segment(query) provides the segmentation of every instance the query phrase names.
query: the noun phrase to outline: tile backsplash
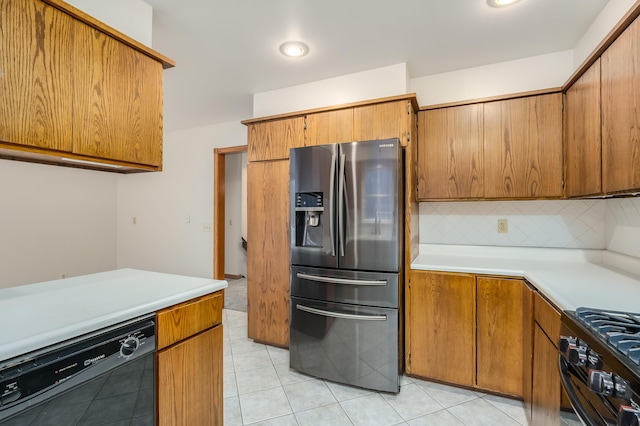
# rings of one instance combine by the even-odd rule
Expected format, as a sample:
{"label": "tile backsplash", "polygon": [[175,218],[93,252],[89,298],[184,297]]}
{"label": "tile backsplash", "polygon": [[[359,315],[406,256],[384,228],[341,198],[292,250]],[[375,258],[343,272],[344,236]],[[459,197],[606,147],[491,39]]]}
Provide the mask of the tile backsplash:
{"label": "tile backsplash", "polygon": [[613,251],[635,257],[640,258],[640,197],[634,197],[632,198],[622,198],[606,200],[605,221],[605,227],[606,245],[607,249]]}
{"label": "tile backsplash", "polygon": [[[606,200],[537,200],[535,201],[487,201],[465,202],[425,202],[420,204],[420,243],[467,245],[573,248],[604,249],[607,243],[605,222]],[[498,219],[508,219],[508,233],[498,233]]]}

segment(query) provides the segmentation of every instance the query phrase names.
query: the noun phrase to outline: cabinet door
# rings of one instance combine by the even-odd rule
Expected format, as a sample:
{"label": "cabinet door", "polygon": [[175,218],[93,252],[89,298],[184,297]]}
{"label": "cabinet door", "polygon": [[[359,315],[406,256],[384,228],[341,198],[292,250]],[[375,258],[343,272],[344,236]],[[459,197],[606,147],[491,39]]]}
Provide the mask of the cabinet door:
{"label": "cabinet door", "polygon": [[158,425],[162,426],[199,425],[223,425],[223,336],[222,325],[220,325],[158,352],[158,387]]}
{"label": "cabinet door", "polygon": [[247,266],[248,334],[250,338],[277,346],[287,347],[289,343],[289,306],[290,302],[289,279],[289,160],[269,162],[253,162],[248,165],[248,186],[247,207],[252,216],[248,222],[247,237],[248,243]]}
{"label": "cabinet door", "polygon": [[37,0],[1,0],[0,5],[0,88],[0,141],[29,146],[70,152],[72,147],[72,68],[72,35],[73,19],[60,11]]}
{"label": "cabinet door", "polygon": [[475,345],[476,285],[474,275],[460,274],[438,273],[412,270],[406,302],[408,306],[406,324],[408,362],[406,367],[407,373],[427,378],[468,386],[475,386]]}
{"label": "cabinet door", "polygon": [[406,146],[411,137],[411,116],[413,111],[410,101],[402,100],[400,101],[388,102],[358,107],[354,108],[353,112],[354,128],[354,140],[358,141],[393,138],[399,138],[402,145]]}
{"label": "cabinet door", "polygon": [[248,161],[261,161],[266,160],[289,159],[289,148],[299,147],[304,145],[304,117],[296,117],[277,120],[254,123],[248,126]]}
{"label": "cabinet door", "polygon": [[602,192],[601,153],[601,110],[600,87],[600,58],[567,90],[565,97],[566,178],[565,183],[565,196],[570,197],[598,194]]}
{"label": "cabinet door", "polygon": [[481,104],[422,111],[419,113],[418,180],[418,193],[420,199],[449,199],[480,198],[484,195],[482,170],[483,138],[483,108]]}
{"label": "cabinet door", "polygon": [[640,101],[640,20],[636,19],[601,56],[602,100],[602,136],[603,192],[608,193],[620,191],[636,190],[640,188],[640,116],[638,112]]}
{"label": "cabinet door", "polygon": [[558,369],[558,351],[556,347],[553,343],[542,330],[538,324],[534,328],[534,347],[533,370],[532,414],[531,424],[538,426],[556,426],[560,424],[560,406],[561,390],[560,377]]}
{"label": "cabinet door", "polygon": [[350,142],[354,140],[353,135],[353,109],[339,110],[310,114],[306,118],[305,141],[305,146],[310,146],[334,143]]}
{"label": "cabinet door", "polygon": [[162,166],[162,96],[163,72],[161,63],[80,22],[76,22],[74,28],[74,136],[73,151],[77,154],[155,166]]}
{"label": "cabinet door", "polygon": [[478,277],[477,286],[477,387],[484,389],[517,396],[522,396],[523,390],[523,335],[524,330],[523,319],[523,288],[524,284],[521,280]]}
{"label": "cabinet door", "polygon": [[484,107],[484,192],[486,198],[519,198],[562,197],[563,160],[562,149],[562,95],[557,93],[486,103]]}

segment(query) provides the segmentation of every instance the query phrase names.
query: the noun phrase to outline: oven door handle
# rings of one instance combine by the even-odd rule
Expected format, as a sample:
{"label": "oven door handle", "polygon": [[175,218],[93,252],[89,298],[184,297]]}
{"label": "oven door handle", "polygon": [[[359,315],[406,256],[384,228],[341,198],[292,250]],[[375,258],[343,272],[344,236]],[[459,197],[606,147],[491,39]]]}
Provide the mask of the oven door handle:
{"label": "oven door handle", "polygon": [[328,311],[314,308],[298,304],[296,304],[296,308],[299,310],[318,315],[329,317],[344,319],[354,320],[375,321],[386,321],[386,315],[361,315],[347,314]]}
{"label": "oven door handle", "polygon": [[580,401],[572,384],[571,383],[570,375],[572,374],[570,370],[571,366],[566,361],[560,353],[558,361],[560,376],[562,385],[566,392],[572,406],[574,410],[582,422],[587,426],[598,426],[598,424],[594,422]]}
{"label": "oven door handle", "polygon": [[299,272],[295,275],[299,278],[311,281],[315,281],[320,282],[338,284],[355,285],[374,286],[385,286],[388,282],[385,280],[357,280],[338,278],[320,276],[314,275]]}

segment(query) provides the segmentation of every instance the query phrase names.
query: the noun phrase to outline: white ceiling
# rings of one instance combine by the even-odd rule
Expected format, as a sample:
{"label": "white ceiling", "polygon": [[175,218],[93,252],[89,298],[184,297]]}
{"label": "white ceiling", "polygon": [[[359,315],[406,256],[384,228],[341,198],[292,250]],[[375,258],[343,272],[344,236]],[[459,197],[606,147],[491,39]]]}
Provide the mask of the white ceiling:
{"label": "white ceiling", "polygon": [[[177,61],[177,67],[165,71],[165,130],[169,131],[252,118],[252,94],[405,62],[410,78],[544,54],[573,48],[608,0],[523,0],[509,8],[499,9],[489,8],[484,0],[175,0],[145,0],[154,8],[153,33],[153,48]],[[277,49],[281,43],[291,39],[307,42],[311,52],[304,58],[284,58]]]}

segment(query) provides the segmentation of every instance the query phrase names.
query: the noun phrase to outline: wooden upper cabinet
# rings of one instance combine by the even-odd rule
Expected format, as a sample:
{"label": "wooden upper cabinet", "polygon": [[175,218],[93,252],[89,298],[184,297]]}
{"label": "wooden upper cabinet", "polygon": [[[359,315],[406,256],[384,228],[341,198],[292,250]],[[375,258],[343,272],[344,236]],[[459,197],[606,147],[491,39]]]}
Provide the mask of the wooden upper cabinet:
{"label": "wooden upper cabinet", "polygon": [[287,348],[289,341],[289,305],[290,301],[289,260],[289,160],[276,161],[253,162],[248,165],[247,178],[247,209],[252,216],[248,222],[247,235],[248,243],[247,264],[248,336],[258,341]]}
{"label": "wooden upper cabinet", "polygon": [[563,168],[562,131],[562,95],[557,93],[484,103],[484,192],[486,198],[520,198],[561,197],[563,192],[562,184]]}
{"label": "wooden upper cabinet", "polygon": [[406,299],[408,316],[406,320],[406,350],[409,360],[406,365],[407,374],[468,386],[475,386],[475,357],[476,325],[475,321],[476,295],[475,275],[467,274],[442,273],[414,270],[410,270],[410,285]]}
{"label": "wooden upper cabinet", "polygon": [[419,114],[418,141],[418,195],[420,199],[451,199],[480,198],[484,195],[482,165],[483,167],[483,104],[469,105],[422,111]]}
{"label": "wooden upper cabinet", "polygon": [[601,56],[602,102],[602,188],[605,193],[634,190],[640,189],[640,116],[638,112],[640,104],[640,22],[637,18]]}
{"label": "wooden upper cabinet", "polygon": [[73,19],[60,11],[37,0],[1,0],[0,5],[0,80],[0,141],[28,146],[46,148],[58,151],[71,151],[72,137],[72,43]]}
{"label": "wooden upper cabinet", "polygon": [[304,142],[305,146],[310,146],[334,143],[350,142],[354,140],[353,134],[354,118],[353,109],[343,109],[331,111],[322,112],[306,115],[306,122],[305,138]]}
{"label": "wooden upper cabinet", "polygon": [[570,197],[599,194],[602,192],[601,153],[601,119],[600,58],[565,92],[565,144],[566,148],[565,189],[565,196]]}
{"label": "wooden upper cabinet", "polygon": [[525,285],[522,280],[478,277],[477,282],[477,384],[479,388],[516,396],[523,396],[523,362],[524,318],[523,314],[524,304],[523,292]]}
{"label": "wooden upper cabinet", "polygon": [[402,145],[406,146],[411,137],[411,128],[413,109],[409,100],[400,100],[398,101],[386,102],[363,106],[353,108],[353,139],[356,141],[361,141],[378,139],[399,138]]}
{"label": "wooden upper cabinet", "polygon": [[74,136],[73,153],[156,166],[162,165],[162,95],[163,71],[161,63],[82,23],[76,21],[74,48]]}
{"label": "wooden upper cabinet", "polygon": [[257,161],[283,159],[289,159],[289,148],[304,146],[304,116],[253,123],[248,125],[248,161]]}

